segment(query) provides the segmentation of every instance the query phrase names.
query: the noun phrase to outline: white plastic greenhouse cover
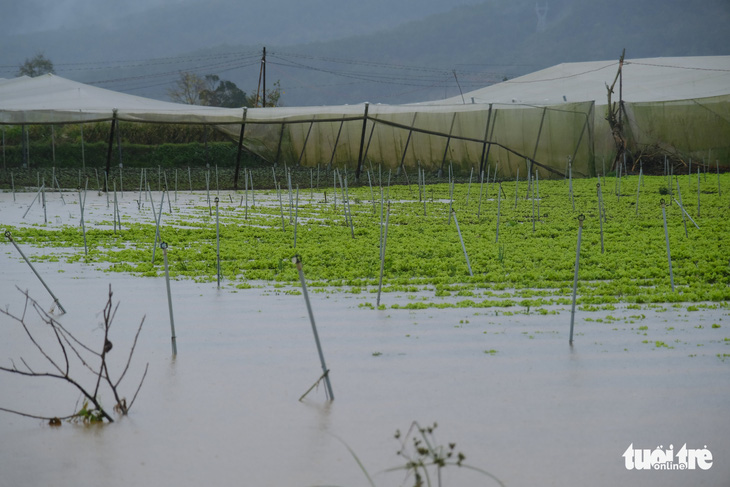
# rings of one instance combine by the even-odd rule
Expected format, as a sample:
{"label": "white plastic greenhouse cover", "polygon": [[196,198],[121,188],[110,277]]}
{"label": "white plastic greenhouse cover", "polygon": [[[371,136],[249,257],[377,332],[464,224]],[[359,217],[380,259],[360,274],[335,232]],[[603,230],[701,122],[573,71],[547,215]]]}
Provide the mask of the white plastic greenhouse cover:
{"label": "white plastic greenhouse cover", "polygon": [[[542,178],[562,173],[569,157],[577,174],[594,174],[598,159],[611,160],[617,151],[606,119],[607,88],[615,79],[619,64],[617,60],[563,64],[448,99],[408,105],[367,104],[315,107],[221,108],[175,104],[124,94],[49,75],[32,78],[0,79],[0,124],[58,124],[113,120],[158,123],[215,124],[237,138],[245,121],[244,146],[271,161],[281,161],[308,166],[332,165],[356,167],[367,160],[390,167],[404,166],[437,169],[449,162],[462,169],[498,167],[501,175],[512,176],[520,165],[540,167]],[[626,113],[626,130],[634,148],[650,151],[656,149],[683,157],[703,158],[711,154],[727,166],[730,155],[730,56],[638,59],[624,61],[620,90]],[[619,98],[619,84],[612,95],[615,103]]]}

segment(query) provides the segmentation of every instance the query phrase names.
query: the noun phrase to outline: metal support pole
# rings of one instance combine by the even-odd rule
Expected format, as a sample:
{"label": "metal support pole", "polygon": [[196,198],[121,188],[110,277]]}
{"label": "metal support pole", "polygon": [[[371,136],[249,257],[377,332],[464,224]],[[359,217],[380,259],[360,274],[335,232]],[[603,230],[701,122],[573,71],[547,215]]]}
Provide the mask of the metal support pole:
{"label": "metal support pole", "polygon": [[682,214],[683,222],[685,233],[685,237],[688,237],[688,233],[687,229],[686,218],[682,202],[681,192],[678,180],[677,181],[677,188],[679,200],[678,204],[681,209],[682,209]]}
{"label": "metal support pole", "polygon": [[280,207],[280,211],[282,226],[282,231],[285,232],[285,222],[283,210],[283,204],[281,194],[280,185],[277,185],[278,199],[279,199]]}
{"label": "metal support pole", "polygon": [[368,118],[369,104],[367,101],[365,104],[363,119],[359,152],[358,158],[358,162],[356,170],[356,179],[359,180],[363,158],[364,152],[365,136]]}
{"label": "metal support pole", "polygon": [[66,313],[65,309],[63,308],[58,299],[53,293],[37,271],[33,266],[13,239],[10,231],[5,231],[4,235],[15,247],[20,254],[31,269],[38,278],[54,300],[54,302],[58,307],[62,313]]}
{"label": "metal support pole", "polygon": [[640,191],[641,187],[643,172],[643,164],[640,168],[639,178],[637,187],[636,206],[636,210],[635,212],[638,217],[639,199]]}
{"label": "metal support pole", "polygon": [[164,203],[164,190],[162,193],[161,202],[156,215],[155,216],[154,203],[151,194],[150,189],[148,184],[148,192],[150,192],[150,203],[152,207],[153,211],[153,215],[156,219],[156,227],[155,240],[153,246],[152,262],[154,265],[155,257],[155,252],[158,241],[161,241],[160,230],[161,215]]}
{"label": "metal support pole", "polygon": [[673,292],[675,290],[674,285],[672,265],[670,247],[667,225],[665,204],[664,199],[661,199],[660,202],[662,210],[665,236],[669,268],[670,278],[671,287]]}
{"label": "metal support pole", "polygon": [[38,191],[36,194],[36,195],[27,209],[23,216],[24,219],[35,202],[40,196],[43,188],[39,187]]}
{"label": "metal support pole", "polygon": [[294,229],[294,248],[296,248],[297,237],[298,219],[298,211],[299,191],[299,187],[297,184],[296,189],[296,201],[295,208]]}
{"label": "metal support pole", "polygon": [[470,192],[473,176],[473,165],[471,168],[469,180],[466,197],[465,206],[468,207]]}
{"label": "metal support pole", "polygon": [[255,206],[255,194],[253,181],[253,177],[252,175],[253,171],[249,171],[249,177],[251,190],[252,204],[252,208],[256,207]]}
{"label": "metal support pole", "polygon": [[210,195],[210,177],[209,164],[208,166],[205,173],[206,185],[206,195],[207,201],[209,208],[209,216],[212,216],[212,209]]}
{"label": "metal support pole", "polygon": [[80,210],[80,220],[82,229],[84,244],[85,251],[85,255],[88,255],[87,241],[86,238],[84,218],[84,202],[81,197],[81,189],[79,186],[78,191]]}
{"label": "metal support pole", "polygon": [[698,165],[698,169],[697,174],[698,175],[697,182],[697,216],[699,219],[700,215],[700,168]]}
{"label": "metal support pole", "polygon": [[690,220],[695,226],[699,231],[700,228],[694,220],[689,214],[683,206],[682,207],[681,201],[677,201],[675,198],[674,202],[675,201],[683,212],[686,217],[690,219]]}
{"label": "metal support pole", "polygon": [[603,207],[601,187],[600,183],[597,183],[597,190],[599,210],[600,235],[601,239],[601,253],[604,254],[604,246],[603,217]]}
{"label": "metal support pole", "polygon": [[177,355],[176,336],[174,322],[173,310],[170,286],[167,252],[168,246],[166,242],[161,242],[160,247],[163,252],[164,263],[166,283],[168,302],[170,321],[171,331],[171,339],[173,357]]}
{"label": "metal support pole", "polygon": [[[336,153],[340,138],[342,130],[344,124],[344,120],[342,120],[339,127],[337,135],[335,140],[334,145],[329,163],[329,167],[332,167]],[[310,124],[310,128],[311,130],[311,126]]]}
{"label": "metal support pole", "polygon": [[[113,115],[111,125],[107,150],[106,171],[107,175],[111,169],[111,165],[112,151],[116,126],[117,124],[117,110],[115,107],[113,110]],[[108,189],[106,178],[105,181],[104,191],[107,193]]]}
{"label": "metal support pole", "polygon": [[484,181],[484,171],[481,171],[480,176],[480,182],[479,199],[477,217],[479,220],[481,208],[482,202],[483,189]]}
{"label": "metal support pole", "polygon": [[307,134],[303,143],[302,150],[299,157],[298,161],[298,165],[301,165],[301,163],[305,153],[308,140],[311,133],[314,121],[313,119],[310,123],[307,133]]}
{"label": "metal support pole", "polygon": [[578,216],[579,226],[577,242],[576,259],[575,261],[572,300],[571,318],[569,344],[572,345],[573,341],[574,320],[575,316],[576,300],[578,279],[579,263],[581,240],[584,216],[582,214]]}
{"label": "metal support pole", "polygon": [[[387,234],[389,221],[390,207],[390,203],[388,203],[386,215],[386,219],[384,232],[382,232],[381,246],[380,253],[381,260],[380,265],[380,272],[378,293],[376,305],[379,307],[382,288],[382,284],[384,271],[384,267],[385,253],[387,242]],[[381,220],[382,222],[382,215]]]}
{"label": "metal support pole", "polygon": [[217,287],[220,288],[221,275],[220,256],[220,243],[219,220],[219,199],[217,196],[214,201],[216,206],[216,242],[217,246],[216,250],[217,264]]}
{"label": "metal support pole", "polygon": [[411,129],[409,130],[408,134],[403,151],[400,164],[399,166],[405,170],[404,162],[406,157],[407,151],[410,144],[411,139],[413,131],[413,127],[414,127],[418,112],[416,112],[413,117],[411,125]]}
{"label": "metal support pole", "polygon": [[41,187],[41,197],[42,205],[44,213],[44,223],[47,224],[47,211],[45,193],[45,181],[43,181],[43,183]]}
{"label": "metal support pole", "polygon": [[455,223],[460,240],[463,251],[466,261],[470,275],[471,276],[473,277],[473,273],[465,246],[464,242],[460,229],[456,215],[456,214],[453,209],[452,211]]}
{"label": "metal support pole", "polygon": [[537,190],[537,221],[540,221],[540,170],[539,172],[536,168],[535,171],[535,187]]}
{"label": "metal support pole", "polygon": [[239,138],[238,142],[236,158],[236,164],[234,174],[234,190],[238,190],[238,184],[243,144],[247,114],[247,108],[244,107]]}
{"label": "metal support pole", "polygon": [[311,324],[314,337],[320,360],[326,387],[326,391],[329,397],[329,400],[334,400],[331,384],[329,377],[329,369],[327,369],[313,314],[311,304],[309,298],[302,266],[302,262],[299,256],[295,255],[292,259],[292,261],[296,266],[302,287],[302,290]]}
{"label": "metal support pole", "polygon": [[502,193],[501,182],[499,183],[498,192],[498,208],[496,224],[496,238],[495,243],[498,243],[499,233],[500,216],[501,210],[501,195]]}

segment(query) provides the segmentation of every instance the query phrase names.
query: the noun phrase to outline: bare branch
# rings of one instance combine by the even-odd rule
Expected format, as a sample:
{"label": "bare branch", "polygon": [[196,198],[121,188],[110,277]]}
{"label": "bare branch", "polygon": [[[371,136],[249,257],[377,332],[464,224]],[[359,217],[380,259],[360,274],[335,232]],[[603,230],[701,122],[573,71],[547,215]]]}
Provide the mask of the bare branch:
{"label": "bare branch", "polygon": [[145,320],[146,316],[143,316],[135,336],[125,367],[117,381],[114,385],[114,387],[117,387],[126,374],[128,370],[131,363],[132,357],[134,353],[141,330]]}
{"label": "bare branch", "polygon": [[18,411],[0,407],[0,411],[3,411],[22,416],[31,418],[44,420],[51,421],[60,420],[58,421],[64,420],[68,420],[78,416],[74,414],[62,417],[51,417],[35,415],[29,414]]}
{"label": "bare branch", "polygon": [[[145,368],[144,373],[135,391],[132,401],[127,405],[126,400],[120,396],[119,386],[129,369],[131,362],[145,318],[143,317],[134,338],[125,367],[117,380],[112,379],[105,356],[111,351],[112,345],[109,339],[110,329],[119,307],[119,303],[114,306],[112,300],[113,293],[110,285],[108,299],[103,309],[104,329],[104,336],[100,351],[96,351],[78,339],[39,305],[26,291],[19,290],[25,297],[22,315],[18,316],[11,313],[8,308],[0,309],[0,313],[4,314],[20,324],[29,340],[50,365],[51,371],[39,371],[31,367],[23,357],[19,358],[26,370],[19,369],[11,358],[12,367],[0,367],[0,371],[7,372],[29,377],[45,377],[64,380],[79,391],[85,399],[82,408],[75,414],[65,418],[82,418],[86,421],[115,421],[102,406],[100,395],[103,383],[107,385],[116,402],[114,410],[125,416],[137,397],[147,374],[149,363]],[[31,330],[26,320],[28,308],[34,309],[41,321],[50,327],[58,347],[64,358],[63,366],[53,358],[51,354],[39,341]],[[92,389],[88,389],[71,374],[76,361],[72,361],[74,355],[81,365],[96,376]],[[36,418],[57,421],[56,417],[52,418],[27,414],[3,408],[1,410]],[[92,366],[86,353],[101,359],[97,367]],[[69,354],[68,348],[74,353]]]}
{"label": "bare branch", "polygon": [[145,369],[144,373],[141,379],[137,389],[131,401],[126,409],[129,410],[132,406],[135,401],[138,394],[141,388],[147,374],[149,363],[147,363]]}

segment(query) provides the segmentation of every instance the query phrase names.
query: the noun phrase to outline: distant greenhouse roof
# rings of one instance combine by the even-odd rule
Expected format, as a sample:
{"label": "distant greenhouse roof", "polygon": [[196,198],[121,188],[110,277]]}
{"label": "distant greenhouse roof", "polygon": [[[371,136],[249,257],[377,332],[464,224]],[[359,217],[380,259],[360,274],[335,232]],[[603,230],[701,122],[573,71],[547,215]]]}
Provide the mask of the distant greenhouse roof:
{"label": "distant greenhouse roof", "polygon": [[[475,103],[546,105],[556,105],[567,102],[595,101],[597,105],[607,105],[607,86],[612,84],[618,69],[619,61],[602,61],[565,63],[473,91],[458,96],[423,104],[445,104],[472,103],[472,97]],[[630,59],[624,60],[623,73],[623,100],[629,102],[657,102],[704,98],[730,94],[730,56],[704,56],[700,57],[681,57]],[[613,99],[618,100],[619,96],[617,83]]]}
{"label": "distant greenhouse roof", "polygon": [[730,56],[661,58],[624,60],[621,83],[615,86],[612,102],[623,100],[618,124],[611,125],[607,119],[607,89],[617,77],[619,61],[566,63],[444,100],[402,105],[362,104],[318,107],[224,108],[178,104],[129,95],[49,75],[32,78],[0,79],[0,125],[53,124],[116,120],[120,121],[215,125],[238,139],[245,148],[276,164],[282,161],[306,166],[331,165],[362,168],[366,160],[390,167],[441,169],[453,164],[465,170],[497,168],[502,177],[516,176],[520,164],[524,171],[536,166],[545,172],[539,176],[560,175],[570,160],[574,174],[595,175],[598,160],[615,161],[621,151],[628,150],[637,158],[668,154],[677,159],[712,158],[730,164]]}

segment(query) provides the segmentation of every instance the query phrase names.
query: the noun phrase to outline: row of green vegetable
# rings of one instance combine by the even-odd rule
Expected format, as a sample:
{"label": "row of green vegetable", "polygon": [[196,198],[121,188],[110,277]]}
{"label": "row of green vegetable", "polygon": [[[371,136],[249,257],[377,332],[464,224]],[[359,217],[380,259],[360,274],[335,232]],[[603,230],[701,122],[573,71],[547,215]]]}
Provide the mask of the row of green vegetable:
{"label": "row of green vegetable", "polygon": [[[221,271],[224,285],[243,287],[263,281],[297,285],[298,275],[290,257],[300,254],[310,286],[343,287],[354,292],[376,292],[380,271],[380,244],[386,220],[388,224],[383,277],[384,291],[431,290],[437,296],[450,296],[452,305],[476,307],[504,305],[504,298],[531,299],[537,304],[564,304],[572,291],[579,215],[584,214],[578,288],[579,302],[584,304],[619,303],[726,301],[730,299],[730,222],[726,217],[730,204],[730,173],[717,176],[668,178],[659,176],[640,177],[548,181],[456,184],[452,187],[448,184],[386,186],[362,187],[300,190],[297,208],[295,191],[281,190],[281,205],[276,190],[257,191],[255,196],[241,191],[223,197],[219,206]],[[66,250],[35,258],[89,263],[105,270],[155,277],[163,274],[161,252],[152,263],[155,225],[149,203],[134,215],[122,215],[123,231],[114,234],[111,222],[87,229],[88,257],[84,253],[82,229],[74,224],[59,229],[43,226],[8,228],[20,243],[40,247],[47,246]],[[171,277],[215,282],[217,277],[216,214],[201,195],[195,208],[174,207],[162,217],[161,238],[167,242]],[[661,201],[666,203],[667,228],[675,288],[671,289]],[[597,182],[601,181],[605,221],[600,221]],[[455,214],[474,276],[469,271],[451,208]],[[683,195],[687,215],[678,206],[677,182]],[[349,199],[349,217],[342,201]],[[411,303],[421,307],[437,304]]]}

